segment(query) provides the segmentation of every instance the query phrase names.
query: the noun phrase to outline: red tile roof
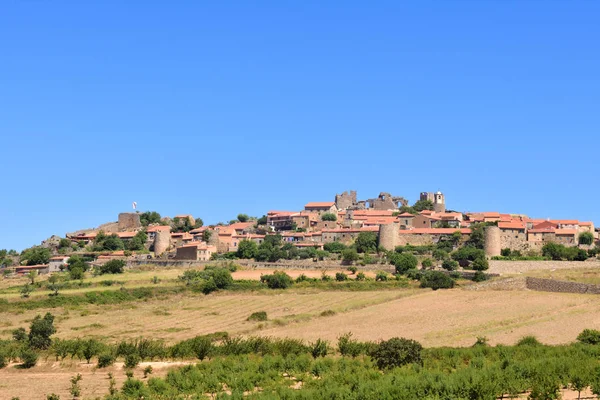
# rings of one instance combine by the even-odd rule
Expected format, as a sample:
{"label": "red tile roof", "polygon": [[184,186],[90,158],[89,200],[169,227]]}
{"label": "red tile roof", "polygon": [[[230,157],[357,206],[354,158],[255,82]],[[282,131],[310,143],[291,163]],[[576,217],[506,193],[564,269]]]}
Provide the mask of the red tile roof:
{"label": "red tile roof", "polygon": [[524,230],[525,228],[525,223],[516,221],[513,221],[509,222],[499,222],[497,226],[501,229],[513,229]]}
{"label": "red tile roof", "polygon": [[556,229],[555,231],[556,235],[576,235],[578,232],[578,230],[574,229]]}
{"label": "red tile roof", "polygon": [[170,231],[170,226],[166,225],[158,225],[156,226],[152,226],[147,228],[146,232],[148,233],[162,231]]}
{"label": "red tile roof", "polygon": [[305,205],[305,208],[328,208],[332,207],[335,203],[336,202],[310,202]]}
{"label": "red tile roof", "polygon": [[473,231],[468,228],[417,228],[413,229],[399,230],[399,234],[433,234],[431,235],[440,234],[452,234],[457,231],[463,234],[469,234]]}

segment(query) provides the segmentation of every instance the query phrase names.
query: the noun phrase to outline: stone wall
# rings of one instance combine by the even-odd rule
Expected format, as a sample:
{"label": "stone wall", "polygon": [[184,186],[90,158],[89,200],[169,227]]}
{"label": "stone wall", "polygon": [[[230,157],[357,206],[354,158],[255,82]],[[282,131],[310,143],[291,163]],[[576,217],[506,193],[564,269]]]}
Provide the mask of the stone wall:
{"label": "stone wall", "polygon": [[562,293],[596,294],[600,294],[600,285],[589,284],[574,282],[538,278],[526,277],[526,288],[531,290],[551,292]]}
{"label": "stone wall", "polygon": [[357,203],[357,191],[351,191],[349,192],[344,192],[340,194],[336,194],[335,199],[335,203],[338,210],[345,210],[356,205]]}
{"label": "stone wall", "polygon": [[500,229],[496,226],[487,226],[484,231],[485,237],[485,254],[490,257],[497,256],[501,256],[501,240]]}

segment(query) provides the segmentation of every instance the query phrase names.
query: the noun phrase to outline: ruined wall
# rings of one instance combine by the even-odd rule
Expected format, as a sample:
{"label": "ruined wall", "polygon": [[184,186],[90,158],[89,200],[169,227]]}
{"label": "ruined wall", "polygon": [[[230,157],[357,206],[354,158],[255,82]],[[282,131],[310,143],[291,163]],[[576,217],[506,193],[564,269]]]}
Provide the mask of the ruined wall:
{"label": "ruined wall", "polygon": [[142,227],[139,214],[135,213],[120,213],[118,217],[118,229],[121,231],[129,231],[138,229]]}
{"label": "ruined wall", "polygon": [[516,274],[534,270],[554,270],[580,268],[596,268],[600,269],[600,260],[576,261],[514,261],[494,260],[490,260],[488,272],[492,273],[507,274]]}
{"label": "ruined wall", "polygon": [[526,277],[526,287],[531,290],[551,292],[562,293],[596,294],[600,294],[600,285],[589,284],[574,282],[538,278]]}
{"label": "ruined wall", "polygon": [[347,192],[347,191],[340,194],[336,194],[335,199],[335,204],[338,210],[345,210],[357,204],[357,192],[353,191]]}
{"label": "ruined wall", "polygon": [[171,242],[171,235],[169,230],[160,230],[155,233],[154,244],[154,252],[156,256],[159,256],[169,249]]}
{"label": "ruined wall", "polygon": [[369,208],[377,210],[394,210],[399,208],[399,206],[404,206],[408,204],[408,201],[402,197],[397,197],[393,196],[389,193],[381,192],[377,199],[370,199],[366,200],[369,204]]}
{"label": "ruined wall", "polygon": [[485,229],[485,247],[484,245],[485,254],[490,257],[499,256],[501,255],[501,240],[500,229],[496,226],[487,226]]}

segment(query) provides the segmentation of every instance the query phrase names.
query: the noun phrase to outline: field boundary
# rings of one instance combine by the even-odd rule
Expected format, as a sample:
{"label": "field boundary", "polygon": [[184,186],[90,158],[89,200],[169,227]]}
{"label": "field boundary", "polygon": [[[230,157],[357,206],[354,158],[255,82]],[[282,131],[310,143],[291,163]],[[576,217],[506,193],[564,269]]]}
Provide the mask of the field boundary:
{"label": "field boundary", "polygon": [[600,285],[583,283],[540,278],[526,277],[525,282],[526,288],[531,290],[540,291],[562,293],[594,294],[600,294]]}

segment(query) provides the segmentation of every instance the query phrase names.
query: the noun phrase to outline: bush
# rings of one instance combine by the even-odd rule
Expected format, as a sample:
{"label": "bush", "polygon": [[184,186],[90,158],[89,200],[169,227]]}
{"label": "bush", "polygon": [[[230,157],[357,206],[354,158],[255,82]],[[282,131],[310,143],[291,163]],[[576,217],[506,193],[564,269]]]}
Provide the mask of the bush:
{"label": "bush", "polygon": [[337,217],[335,214],[331,213],[325,213],[321,215],[321,220],[324,221],[337,221]]}
{"label": "bush", "polygon": [[115,360],[115,358],[113,354],[109,353],[104,353],[99,355],[98,360],[98,365],[97,363],[98,368],[105,368],[110,366],[114,364]]}
{"label": "bush", "polygon": [[336,281],[344,281],[348,280],[348,279],[347,275],[342,272],[337,272],[335,276]]}
{"label": "bush", "polygon": [[359,256],[356,250],[354,249],[349,248],[342,251],[342,259],[343,263],[347,264],[351,264],[359,259]]}
{"label": "bush", "polygon": [[525,336],[518,341],[516,345],[519,346],[534,346],[543,345],[539,341],[535,336]]}
{"label": "bush", "polygon": [[318,340],[316,342],[309,345],[310,351],[313,358],[324,357],[327,355],[328,351],[328,342],[320,339],[316,339]]}
{"label": "bush", "polygon": [[8,364],[5,356],[3,355],[5,354],[0,354],[0,369],[5,368],[7,365]]}
{"label": "bush", "polygon": [[433,249],[432,255],[435,259],[439,261],[446,260],[448,257],[448,252],[442,249],[435,249],[434,251]]}
{"label": "bush", "polygon": [[357,237],[355,242],[356,248],[359,253],[364,253],[375,252],[377,249],[377,234],[374,232],[361,232]]}
{"label": "bush", "polygon": [[578,243],[582,245],[592,245],[594,241],[594,235],[590,232],[584,232],[580,234],[578,238]]}
{"label": "bush", "polygon": [[348,247],[342,243],[338,242],[331,242],[329,243],[325,243],[324,246],[324,250],[331,253],[340,253]]}
{"label": "bush", "polygon": [[488,277],[484,272],[480,271],[476,271],[472,279],[472,281],[477,282],[482,282],[487,280],[488,278]]}
{"label": "bush", "polygon": [[413,255],[408,253],[401,253],[394,256],[393,263],[396,269],[396,273],[400,274],[404,274],[408,271],[412,269],[416,269],[418,262],[417,258]]}
{"label": "bush", "polygon": [[363,272],[359,272],[356,276],[356,280],[358,281],[362,281],[366,280],[366,277],[364,273]]}
{"label": "bush", "polygon": [[458,269],[459,265],[457,261],[450,259],[445,259],[442,264],[442,268],[448,271],[454,271]]}
{"label": "bush", "polygon": [[577,336],[577,340],[582,343],[594,345],[600,344],[600,331],[592,329],[585,329]]}
{"label": "bush", "polygon": [[123,273],[123,268],[124,268],[126,264],[124,260],[111,260],[99,267],[99,274],[118,274]]}
{"label": "bush", "polygon": [[226,289],[230,287],[234,282],[231,273],[228,269],[224,268],[215,268],[207,271],[213,279],[215,284],[218,289]]}
{"label": "bush", "polygon": [[30,326],[29,339],[29,344],[32,348],[37,349],[46,349],[50,347],[51,343],[50,336],[54,334],[56,330],[53,324],[54,316],[47,312],[43,318],[39,314],[35,317]]}
{"label": "bush", "polygon": [[126,354],[124,366],[128,369],[132,369],[138,366],[141,360],[139,355],[136,353],[128,353],[130,354]]}
{"label": "bush", "polygon": [[479,271],[483,271],[488,269],[489,268],[489,264],[486,258],[484,257],[479,257],[471,264],[471,268],[474,270]]}
{"label": "bush", "polygon": [[266,321],[267,319],[267,313],[264,311],[258,311],[260,312],[255,312],[250,315],[247,320],[250,321]]}
{"label": "bush", "polygon": [[346,269],[352,274],[356,274],[357,270],[358,270],[356,266],[350,266]]}
{"label": "bush", "polygon": [[433,267],[433,261],[429,258],[425,258],[421,263],[423,269],[425,269]]}
{"label": "bush", "polygon": [[421,284],[420,285],[421,288],[430,288],[434,290],[441,289],[446,289],[453,288],[455,284],[454,280],[450,277],[444,273],[440,271],[430,271],[425,273],[420,280]]}
{"label": "bush", "polygon": [[474,261],[478,258],[485,258],[485,254],[484,250],[480,249],[470,246],[466,246],[461,248],[456,251],[451,255],[454,260],[460,262],[470,261]]}
{"label": "bush", "polygon": [[22,368],[30,368],[34,367],[37,363],[38,359],[38,355],[34,350],[29,348],[26,348],[21,351],[20,358],[22,362],[22,365],[21,363]]}
{"label": "bush", "polygon": [[382,271],[378,271],[376,274],[376,276],[375,280],[378,281],[387,281],[388,279],[388,275],[386,272]]}
{"label": "bush", "polygon": [[[406,277],[409,279],[414,280],[418,280],[420,281],[423,276],[424,272],[420,270],[415,269],[411,269],[406,273]],[[400,275],[397,275],[397,277],[400,277]]]}
{"label": "bush", "polygon": [[421,352],[422,348],[421,344],[413,340],[395,337],[379,343],[372,355],[373,358],[380,369],[390,369],[413,363],[422,364]]}
{"label": "bush", "polygon": [[270,275],[261,275],[261,282],[266,283],[270,289],[285,289],[291,286],[293,282],[292,278],[284,272],[280,271],[274,271],[274,273]]}

